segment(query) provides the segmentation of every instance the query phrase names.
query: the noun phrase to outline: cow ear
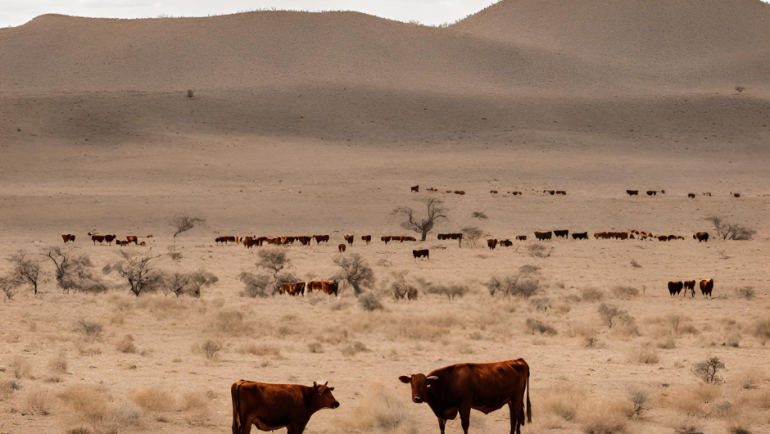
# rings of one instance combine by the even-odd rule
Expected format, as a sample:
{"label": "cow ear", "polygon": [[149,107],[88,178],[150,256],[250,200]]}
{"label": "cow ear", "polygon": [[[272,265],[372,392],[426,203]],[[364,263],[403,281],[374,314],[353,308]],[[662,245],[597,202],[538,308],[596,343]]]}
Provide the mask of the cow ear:
{"label": "cow ear", "polygon": [[315,388],[319,387],[318,386],[317,382],[315,381],[314,380],[313,387]]}
{"label": "cow ear", "polygon": [[399,379],[402,383],[406,383],[407,384],[411,383],[411,377],[409,376],[400,376]]}
{"label": "cow ear", "polygon": [[328,386],[328,382],[329,381],[325,382],[324,386]]}
{"label": "cow ear", "polygon": [[425,378],[429,381],[434,381],[440,379],[436,376],[430,376]]}

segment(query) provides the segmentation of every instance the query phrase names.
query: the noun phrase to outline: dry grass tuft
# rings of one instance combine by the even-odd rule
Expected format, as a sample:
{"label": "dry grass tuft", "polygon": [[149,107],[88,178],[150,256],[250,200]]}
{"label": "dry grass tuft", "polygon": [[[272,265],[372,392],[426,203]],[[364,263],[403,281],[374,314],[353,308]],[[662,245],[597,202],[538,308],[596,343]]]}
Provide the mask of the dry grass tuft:
{"label": "dry grass tuft", "polygon": [[611,289],[613,294],[616,298],[623,299],[630,299],[639,295],[639,290],[633,287],[627,286],[617,286]]}
{"label": "dry grass tuft", "polygon": [[623,434],[630,431],[629,422],[629,418],[634,416],[633,407],[630,401],[618,398],[616,399],[606,399],[598,400],[589,405],[590,408],[601,409],[601,411],[591,411],[580,414],[579,421],[583,432],[589,434]]}
{"label": "dry grass tuft", "polygon": [[[586,397],[585,391],[574,387],[565,387],[544,392],[544,396],[541,400],[544,411],[557,417],[559,421],[568,422],[572,422],[577,418],[581,403],[585,401]],[[559,424],[551,424],[553,428],[560,428]]]}
{"label": "dry grass tuft", "polygon": [[281,357],[281,348],[275,345],[263,344],[257,344],[253,342],[242,344],[242,345],[238,347],[236,351],[241,354],[249,354],[257,356],[271,356],[277,358]]}
{"label": "dry grass tuft", "polygon": [[554,336],[557,334],[557,330],[553,327],[549,325],[538,319],[532,318],[527,318],[525,325],[527,330],[532,334],[538,333],[542,335],[544,334],[547,335]]}
{"label": "dry grass tuft", "polygon": [[20,385],[15,381],[5,381],[0,383],[0,401],[8,400],[16,391],[20,389]]}
{"label": "dry grass tuft", "polygon": [[53,401],[47,391],[43,390],[34,390],[27,394],[24,413],[27,414],[43,416],[47,416],[52,413]]}
{"label": "dry grass tuft", "polygon": [[174,406],[174,397],[167,391],[159,386],[149,387],[149,388],[134,390],[129,393],[129,399],[141,408],[147,411],[154,412],[165,412],[173,410]]}
{"label": "dry grass tuft", "polygon": [[341,353],[345,356],[350,357],[354,356],[359,353],[363,352],[367,352],[371,351],[366,347],[366,345],[358,341],[354,341],[342,349],[341,348]]}
{"label": "dry grass tuft", "polygon": [[601,301],[604,297],[604,292],[597,288],[590,287],[582,288],[580,297],[582,301],[587,302],[596,302]]}
{"label": "dry grass tuft", "polygon": [[19,356],[15,356],[12,360],[10,366],[12,370],[13,374],[16,379],[35,379],[34,369],[31,363],[27,357]]}
{"label": "dry grass tuft", "polygon": [[763,346],[770,338],[770,319],[764,319],[762,320],[758,320],[755,324],[753,333],[756,338],[759,339]]}
{"label": "dry grass tuft", "polygon": [[675,388],[671,388],[664,396],[663,404],[667,407],[675,410],[678,412],[690,417],[700,418],[708,415],[710,411],[707,404],[711,403],[723,393],[719,386],[706,384],[695,385]]}
{"label": "dry grass tuft", "polygon": [[210,404],[211,398],[207,392],[186,392],[181,399],[181,409],[186,412],[185,419],[189,426],[205,426],[208,420],[210,413]]}
{"label": "dry grass tuft", "polygon": [[308,343],[308,351],[311,353],[323,353],[324,351],[321,343],[319,342],[310,342],[312,343]]}
{"label": "dry grass tuft", "polygon": [[89,340],[93,340],[98,339],[103,331],[103,327],[102,324],[96,321],[92,321],[83,319],[79,319],[76,324],[76,329],[85,335]]}
{"label": "dry grass tuft", "polygon": [[133,335],[127,334],[117,343],[116,348],[119,351],[123,353],[129,353],[131,354],[136,353],[137,349],[134,343]]}
{"label": "dry grass tuft", "polygon": [[659,361],[658,352],[656,347],[648,343],[644,343],[646,344],[639,345],[633,348],[629,351],[627,359],[631,363],[653,364],[657,364]]}
{"label": "dry grass tuft", "polygon": [[228,336],[238,336],[250,334],[253,330],[252,325],[246,322],[244,313],[236,310],[226,310],[217,313],[210,326],[211,329]]}
{"label": "dry grass tuft", "polygon": [[94,433],[90,428],[82,426],[79,427],[71,428],[65,431],[65,434],[94,434]]}
{"label": "dry grass tuft", "polygon": [[359,405],[350,417],[339,422],[349,431],[366,432],[411,433],[415,432],[415,420],[409,408],[409,403],[406,399],[407,393],[398,394],[389,390],[381,384],[374,383],[366,392]]}

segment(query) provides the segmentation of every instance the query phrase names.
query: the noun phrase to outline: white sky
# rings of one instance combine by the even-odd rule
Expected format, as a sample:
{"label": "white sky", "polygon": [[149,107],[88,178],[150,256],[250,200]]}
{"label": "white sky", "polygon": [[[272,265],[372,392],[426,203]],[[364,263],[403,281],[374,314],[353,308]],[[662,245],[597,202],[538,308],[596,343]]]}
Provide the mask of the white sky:
{"label": "white sky", "polygon": [[454,21],[476,12],[496,2],[496,0],[11,0],[0,0],[0,27],[15,26],[22,25],[38,15],[50,13],[92,17],[137,18],[157,17],[160,13],[175,16],[201,16],[232,13],[263,8],[293,9],[314,11],[325,10],[352,10],[401,21],[418,20],[423,23],[433,25]]}

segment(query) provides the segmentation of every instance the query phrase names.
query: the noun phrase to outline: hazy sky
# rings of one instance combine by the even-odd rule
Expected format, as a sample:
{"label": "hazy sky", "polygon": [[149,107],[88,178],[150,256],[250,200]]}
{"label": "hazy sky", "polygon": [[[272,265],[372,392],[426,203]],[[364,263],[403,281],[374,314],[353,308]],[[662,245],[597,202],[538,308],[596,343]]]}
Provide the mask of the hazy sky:
{"label": "hazy sky", "polygon": [[495,0],[0,0],[0,27],[17,26],[25,23],[38,15],[49,13],[55,13],[79,16],[123,18],[139,18],[156,17],[161,14],[176,16],[203,16],[215,14],[224,14],[275,6],[280,9],[321,10],[352,10],[402,21],[417,20],[426,24],[438,24],[454,21],[496,2]]}

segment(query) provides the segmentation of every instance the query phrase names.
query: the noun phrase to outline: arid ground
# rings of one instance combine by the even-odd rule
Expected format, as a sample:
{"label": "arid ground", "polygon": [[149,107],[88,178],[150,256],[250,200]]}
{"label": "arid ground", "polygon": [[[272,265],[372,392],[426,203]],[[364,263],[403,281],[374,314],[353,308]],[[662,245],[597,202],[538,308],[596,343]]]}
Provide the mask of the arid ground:
{"label": "arid ground", "polygon": [[[756,0],[716,1],[587,2],[506,0],[449,27],[433,28],[394,22],[355,13],[259,12],[199,19],[106,20],[44,15],[20,27],[0,30],[0,257],[23,251],[42,266],[39,293],[24,284],[0,304],[0,433],[230,433],[233,416],[229,386],[238,379],[311,385],[314,380],[328,381],[342,407],[314,415],[307,432],[438,433],[437,421],[426,405],[416,405],[397,376],[429,371],[452,363],[525,359],[531,367],[532,422],[521,429],[526,433],[770,433],[770,169],[770,7]],[[260,252],[284,251],[291,264],[285,270],[302,280],[332,278],[339,271],[337,246],[352,232],[357,238],[343,256],[361,255],[374,273],[361,298],[345,283],[340,296],[249,296],[239,275],[260,272]],[[167,275],[205,270],[219,278],[197,297],[150,292],[135,296],[113,267],[123,259],[121,252],[152,257],[151,269]],[[404,205],[423,215],[426,197],[440,198],[448,213],[423,242],[383,244],[380,235],[411,235],[390,212]],[[53,246],[91,260],[90,273],[107,291],[62,290],[46,253]],[[246,247],[214,244],[216,236],[332,235],[329,244]],[[678,241],[596,240],[593,232],[633,229],[684,236]],[[713,298],[669,296],[668,281],[715,279]],[[473,433],[510,432],[508,410],[471,414]],[[751,240],[721,240],[707,218],[715,216],[755,231]],[[147,236],[144,247],[93,245],[88,233]],[[488,282],[509,277],[536,291],[532,296],[490,294]],[[476,246],[437,240],[436,234],[477,227],[485,234]],[[589,231],[589,240],[534,241],[534,230]],[[714,356],[722,362],[714,385],[702,381],[691,371]],[[173,216],[198,216],[206,220],[174,238]],[[418,291],[417,300],[394,300],[393,285],[399,278]],[[529,239],[489,251],[484,240],[512,238],[526,234]],[[414,248],[430,248],[430,260],[413,260]],[[61,233],[77,234],[76,243],[64,246]],[[14,264],[2,260],[0,276],[9,276]],[[691,237],[702,230],[712,235],[706,244]],[[567,190],[565,197],[542,194],[543,189]],[[601,312],[619,309],[611,324]],[[452,421],[447,432],[461,432],[460,421]],[[645,190],[666,190],[650,198]]]}

